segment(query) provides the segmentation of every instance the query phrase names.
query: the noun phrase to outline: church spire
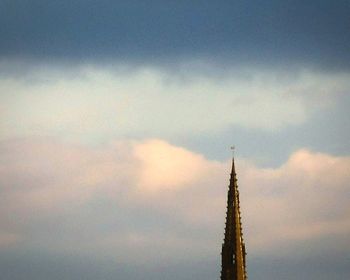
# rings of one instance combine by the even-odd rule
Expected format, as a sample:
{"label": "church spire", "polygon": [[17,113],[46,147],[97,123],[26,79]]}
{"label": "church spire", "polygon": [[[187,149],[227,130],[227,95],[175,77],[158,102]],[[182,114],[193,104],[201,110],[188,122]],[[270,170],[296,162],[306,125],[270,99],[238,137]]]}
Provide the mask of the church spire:
{"label": "church spire", "polygon": [[243,239],[242,227],[240,213],[239,198],[239,194],[235,169],[234,156],[232,162],[232,166],[230,182],[228,192],[227,204],[226,221],[224,242],[222,246],[222,261],[221,280],[247,280],[246,269],[246,258],[245,245]]}

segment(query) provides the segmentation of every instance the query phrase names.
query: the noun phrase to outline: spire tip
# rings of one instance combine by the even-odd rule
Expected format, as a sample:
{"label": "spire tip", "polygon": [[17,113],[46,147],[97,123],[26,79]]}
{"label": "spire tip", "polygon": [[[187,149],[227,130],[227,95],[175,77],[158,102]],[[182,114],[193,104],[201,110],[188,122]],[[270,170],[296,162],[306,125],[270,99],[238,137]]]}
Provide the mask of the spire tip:
{"label": "spire tip", "polygon": [[232,153],[232,157],[234,157],[235,146],[231,146]]}

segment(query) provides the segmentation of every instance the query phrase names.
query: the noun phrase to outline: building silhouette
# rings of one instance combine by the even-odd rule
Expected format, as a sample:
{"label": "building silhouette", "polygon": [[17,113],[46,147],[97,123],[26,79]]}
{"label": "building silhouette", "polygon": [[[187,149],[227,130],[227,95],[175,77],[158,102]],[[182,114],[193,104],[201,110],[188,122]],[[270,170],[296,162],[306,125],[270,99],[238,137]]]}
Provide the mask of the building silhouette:
{"label": "building silhouette", "polygon": [[239,196],[235,168],[234,157],[232,160],[232,168],[228,192],[226,217],[225,232],[224,242],[222,246],[222,255],[221,280],[247,280],[246,263],[246,256],[245,245],[243,239],[242,226],[240,213]]}

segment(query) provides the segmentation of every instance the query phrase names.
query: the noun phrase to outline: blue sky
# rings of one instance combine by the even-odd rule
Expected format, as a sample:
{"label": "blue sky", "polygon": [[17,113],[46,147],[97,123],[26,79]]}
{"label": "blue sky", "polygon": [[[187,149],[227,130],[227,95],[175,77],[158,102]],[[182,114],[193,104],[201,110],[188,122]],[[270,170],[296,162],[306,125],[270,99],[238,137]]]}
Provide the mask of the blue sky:
{"label": "blue sky", "polygon": [[230,146],[235,145],[244,230],[248,253],[248,276],[252,279],[347,279],[350,275],[350,242],[349,180],[350,176],[349,114],[350,98],[350,31],[350,1],[142,1],[5,1],[0,1],[0,266],[4,279],[211,279],[220,277],[220,249],[223,236],[226,196],[230,167]]}

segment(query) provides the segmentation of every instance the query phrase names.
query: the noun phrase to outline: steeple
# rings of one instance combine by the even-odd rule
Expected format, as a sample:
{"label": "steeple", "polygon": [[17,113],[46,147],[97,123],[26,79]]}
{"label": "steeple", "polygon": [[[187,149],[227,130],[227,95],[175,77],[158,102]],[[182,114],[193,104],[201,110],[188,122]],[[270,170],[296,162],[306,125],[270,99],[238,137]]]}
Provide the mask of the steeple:
{"label": "steeple", "polygon": [[221,280],[247,280],[246,269],[246,258],[245,245],[243,239],[242,227],[240,213],[239,198],[239,194],[235,169],[234,156],[232,162],[232,167],[229,187],[228,192],[227,204],[226,221],[224,242],[222,246],[222,259]]}

